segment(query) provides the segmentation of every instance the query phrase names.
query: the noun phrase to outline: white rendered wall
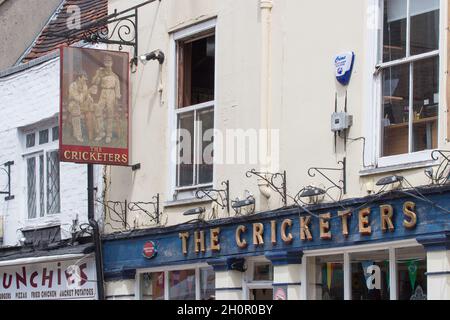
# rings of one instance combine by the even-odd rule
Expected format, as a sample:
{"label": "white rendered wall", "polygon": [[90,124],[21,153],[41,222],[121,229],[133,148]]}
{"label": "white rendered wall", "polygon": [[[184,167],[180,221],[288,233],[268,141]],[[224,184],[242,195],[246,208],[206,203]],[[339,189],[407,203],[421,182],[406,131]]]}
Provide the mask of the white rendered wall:
{"label": "white rendered wall", "polygon": [[[14,161],[11,178],[13,200],[4,202],[4,196],[0,197],[0,214],[3,218],[3,226],[4,232],[3,245],[8,246],[18,245],[18,241],[21,236],[19,230],[25,227],[40,227],[51,224],[61,224],[61,239],[72,237],[70,233],[72,222],[78,216],[79,224],[87,223],[87,166],[83,165],[64,163],[60,163],[60,187],[61,213],[53,216],[31,220],[27,220],[27,203],[26,164],[22,155],[24,151],[20,138],[20,127],[27,126],[58,115],[59,111],[60,64],[59,57],[16,73],[0,77],[0,107],[1,111],[0,122],[0,164],[10,161]],[[101,167],[97,166],[95,172],[95,180],[99,190],[96,197],[101,196]]]}

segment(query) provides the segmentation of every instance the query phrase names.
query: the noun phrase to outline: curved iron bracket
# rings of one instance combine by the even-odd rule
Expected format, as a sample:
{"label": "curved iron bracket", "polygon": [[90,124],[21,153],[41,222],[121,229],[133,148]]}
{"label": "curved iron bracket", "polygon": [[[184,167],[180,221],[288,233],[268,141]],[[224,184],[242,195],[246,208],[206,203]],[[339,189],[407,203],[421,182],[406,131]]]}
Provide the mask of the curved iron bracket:
{"label": "curved iron bracket", "polygon": [[439,160],[439,156],[443,158],[438,167],[436,173],[432,173],[428,176],[433,182],[435,184],[441,185],[445,184],[449,181],[450,177],[450,151],[444,150],[436,150],[431,153],[432,160],[436,161]]}
{"label": "curved iron bracket", "polygon": [[[346,159],[344,156],[343,160],[338,162],[338,166],[339,165],[343,166],[340,168],[327,168],[313,167],[308,169],[308,175],[311,177],[316,177],[315,173],[317,172],[327,180],[335,187],[341,190],[345,195],[346,193]],[[343,178],[337,183],[332,180],[321,171],[342,171],[343,175]],[[342,185],[338,185],[339,182]]]}
{"label": "curved iron bracket", "polygon": [[202,200],[206,198],[208,198],[212,201],[218,204],[223,210],[226,208],[228,214],[230,213],[229,186],[229,180],[221,182],[223,183],[220,184],[226,188],[222,189],[201,189],[197,190],[195,194],[196,198]]}
{"label": "curved iron bracket", "polygon": [[[145,202],[128,202],[127,200],[123,201],[103,201],[96,198],[96,202],[104,206],[105,212],[108,216],[110,221],[121,224],[125,230],[132,230],[137,228],[136,225],[133,228],[128,222],[128,214],[133,213],[138,215],[140,214],[144,214],[150,218],[150,224],[147,226],[157,226],[161,225],[161,218],[162,214],[160,211],[160,195],[158,194],[152,198],[155,201]],[[121,228],[116,228],[109,224],[112,229],[119,230]]]}
{"label": "curved iron bracket", "polygon": [[5,201],[9,201],[14,199],[15,198],[12,194],[11,196],[11,166],[14,165],[14,161],[9,161],[4,164],[4,167],[6,167],[6,169],[4,168],[0,168],[0,172],[1,171],[5,172],[8,178],[8,182],[6,188],[7,191],[0,191],[0,194],[4,194],[8,196],[5,197]]}
{"label": "curved iron bracket", "polygon": [[269,187],[280,195],[282,199],[284,207],[287,207],[287,194],[286,175],[287,177],[286,170],[282,173],[259,172],[254,169],[246,172],[246,177],[251,178],[252,176],[256,176],[266,182]]}
{"label": "curved iron bracket", "polygon": [[117,9],[111,14],[101,19],[82,25],[80,29],[72,29],[65,32],[57,33],[49,33],[48,37],[62,38],[67,39],[70,44],[78,40],[83,40],[92,43],[102,43],[119,45],[119,51],[123,50],[123,46],[133,47],[133,57],[130,62],[131,65],[137,66],[138,62],[138,9],[141,7],[154,2],[158,0],[149,0],[140,4],[119,12],[117,12]]}

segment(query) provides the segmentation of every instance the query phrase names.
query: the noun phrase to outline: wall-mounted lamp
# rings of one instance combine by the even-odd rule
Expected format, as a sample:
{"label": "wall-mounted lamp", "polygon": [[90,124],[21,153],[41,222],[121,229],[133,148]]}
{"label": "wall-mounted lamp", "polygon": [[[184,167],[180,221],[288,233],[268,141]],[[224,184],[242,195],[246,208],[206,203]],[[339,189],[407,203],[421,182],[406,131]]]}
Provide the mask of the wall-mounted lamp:
{"label": "wall-mounted lamp", "polygon": [[299,197],[302,198],[318,196],[326,194],[326,191],[320,188],[315,187],[311,186],[307,186],[299,195]]}
{"label": "wall-mounted lamp", "polygon": [[159,64],[163,64],[164,60],[165,60],[165,56],[163,52],[161,50],[157,49],[149,53],[139,56],[139,60],[145,65],[148,61],[153,60],[158,60]]}
{"label": "wall-mounted lamp", "polygon": [[232,204],[232,208],[236,210],[237,209],[248,206],[256,204],[255,203],[255,199],[253,198],[247,198],[249,199],[234,201]]}
{"label": "wall-mounted lamp", "polygon": [[379,180],[376,184],[378,186],[385,186],[399,182],[401,182],[404,180],[404,176],[394,175],[392,176],[385,177]]}
{"label": "wall-mounted lamp", "polygon": [[207,210],[203,207],[199,207],[197,208],[191,209],[184,212],[183,215],[186,216],[198,215],[202,214]]}

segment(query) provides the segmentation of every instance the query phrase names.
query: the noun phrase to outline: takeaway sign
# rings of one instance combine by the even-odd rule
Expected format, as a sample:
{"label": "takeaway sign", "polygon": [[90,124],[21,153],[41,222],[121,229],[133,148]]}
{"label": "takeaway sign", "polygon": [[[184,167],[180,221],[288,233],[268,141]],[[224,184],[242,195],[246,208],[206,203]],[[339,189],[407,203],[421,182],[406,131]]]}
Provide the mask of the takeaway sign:
{"label": "takeaway sign", "polygon": [[92,300],[97,298],[95,263],[92,257],[87,257],[76,260],[65,260],[35,264],[28,264],[0,267],[0,300]]}

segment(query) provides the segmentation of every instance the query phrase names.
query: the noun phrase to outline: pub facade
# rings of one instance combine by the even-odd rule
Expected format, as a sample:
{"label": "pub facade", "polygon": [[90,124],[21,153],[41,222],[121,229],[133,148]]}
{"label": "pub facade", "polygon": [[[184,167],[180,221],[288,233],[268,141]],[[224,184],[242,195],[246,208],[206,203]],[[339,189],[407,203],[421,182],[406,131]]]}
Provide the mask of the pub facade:
{"label": "pub facade", "polygon": [[[162,0],[151,2],[139,8],[139,45],[138,60],[130,77],[131,168],[112,167],[106,172],[105,227],[102,251],[107,299],[184,300],[421,300],[450,299],[450,218],[448,90],[448,0],[354,0],[345,2],[280,0],[228,1],[195,0],[191,1]],[[135,1],[109,0],[109,12],[124,10],[139,3]]]}

